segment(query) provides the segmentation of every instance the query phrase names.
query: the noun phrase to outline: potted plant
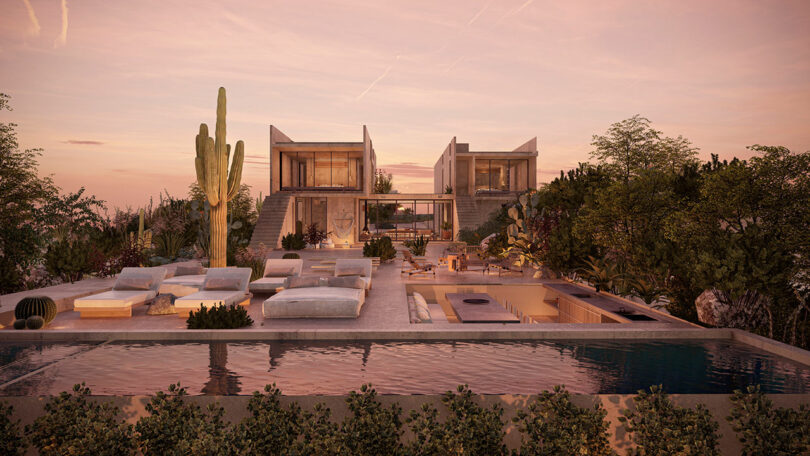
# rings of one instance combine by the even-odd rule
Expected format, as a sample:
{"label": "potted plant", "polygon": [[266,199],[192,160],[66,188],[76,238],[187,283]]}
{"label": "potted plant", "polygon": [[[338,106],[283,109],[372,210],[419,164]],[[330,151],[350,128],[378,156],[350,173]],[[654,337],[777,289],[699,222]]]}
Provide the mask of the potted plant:
{"label": "potted plant", "polygon": [[451,240],[452,238],[452,223],[448,221],[446,221],[441,224],[442,234],[442,239],[445,240]]}
{"label": "potted plant", "polygon": [[304,239],[307,244],[311,245],[318,250],[322,241],[327,238],[327,233],[323,230],[318,229],[318,224],[314,223],[308,226],[305,234],[304,235]]}

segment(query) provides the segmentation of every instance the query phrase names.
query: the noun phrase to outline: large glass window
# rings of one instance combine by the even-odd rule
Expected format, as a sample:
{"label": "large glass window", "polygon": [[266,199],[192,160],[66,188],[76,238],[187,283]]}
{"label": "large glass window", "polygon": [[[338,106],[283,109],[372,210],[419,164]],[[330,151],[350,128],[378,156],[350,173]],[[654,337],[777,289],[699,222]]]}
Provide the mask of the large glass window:
{"label": "large glass window", "polygon": [[528,160],[486,159],[477,159],[475,163],[475,188],[476,192],[493,192],[522,191],[528,189]]}
{"label": "large glass window", "polygon": [[312,189],[323,190],[362,190],[362,152],[282,152],[280,167],[282,190]]}
{"label": "large glass window", "polygon": [[372,237],[387,236],[396,241],[402,241],[424,236],[430,239],[443,239],[450,240],[452,236],[452,209],[450,201],[426,200],[380,200],[370,199],[361,201],[360,211],[363,222],[359,227],[359,240],[366,240]]}
{"label": "large glass window", "polygon": [[296,221],[301,223],[302,234],[306,232],[308,226],[315,223],[319,229],[327,231],[327,198],[307,197],[298,197],[296,200],[295,209],[296,213],[295,215]]}

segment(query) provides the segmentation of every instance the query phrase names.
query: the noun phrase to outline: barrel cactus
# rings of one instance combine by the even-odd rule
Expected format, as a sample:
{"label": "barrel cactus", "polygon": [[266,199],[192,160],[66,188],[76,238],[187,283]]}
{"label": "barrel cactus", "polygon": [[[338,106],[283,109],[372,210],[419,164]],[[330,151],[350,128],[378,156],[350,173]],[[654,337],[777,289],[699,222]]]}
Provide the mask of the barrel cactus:
{"label": "barrel cactus", "polygon": [[26,320],[24,319],[16,319],[13,323],[13,327],[17,330],[21,330],[26,328]]}
{"label": "barrel cactus", "polygon": [[25,320],[27,329],[35,330],[40,329],[45,326],[45,322],[42,317],[38,315],[34,315],[29,317]]}
{"label": "barrel cactus", "polygon": [[24,320],[35,315],[42,317],[46,325],[53,321],[57,313],[57,307],[54,301],[50,297],[44,296],[32,296],[24,298],[18,302],[14,312],[15,318]]}
{"label": "barrel cactus", "polygon": [[209,253],[210,267],[227,267],[227,204],[239,191],[244,158],[244,144],[241,140],[236,143],[234,155],[229,173],[228,164],[231,148],[226,142],[226,98],[225,89],[220,86],[218,94],[215,140],[208,136],[208,126],[201,123],[199,133],[196,137],[196,151],[195,166],[199,186],[205,193],[210,206],[210,240]]}

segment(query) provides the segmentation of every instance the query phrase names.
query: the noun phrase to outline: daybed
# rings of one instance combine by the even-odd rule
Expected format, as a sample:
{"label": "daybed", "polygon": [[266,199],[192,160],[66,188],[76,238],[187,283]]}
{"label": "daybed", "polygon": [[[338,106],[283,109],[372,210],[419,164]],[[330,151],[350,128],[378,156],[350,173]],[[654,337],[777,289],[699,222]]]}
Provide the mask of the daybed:
{"label": "daybed", "polygon": [[372,288],[372,273],[373,267],[371,258],[364,258],[360,259],[336,259],[334,277],[341,277],[358,276],[364,283],[367,296],[369,290]]}
{"label": "daybed", "polygon": [[330,277],[326,278],[310,277],[291,277],[286,282],[283,290],[263,302],[263,314],[265,318],[357,318],[364,303],[365,297],[365,282],[359,277]]}
{"label": "daybed", "polygon": [[202,304],[209,308],[219,304],[228,305],[249,305],[251,296],[247,289],[252,272],[250,268],[209,268],[200,291],[177,299],[174,303],[175,309],[179,317],[187,317],[190,311],[199,309]]}
{"label": "daybed", "polygon": [[147,268],[125,267],[119,275],[111,291],[101,293],[80,298],[74,300],[74,311],[80,312],[80,318],[113,317],[132,317],[132,307],[141,305],[155,298],[167,272],[166,268],[160,267]]}
{"label": "daybed", "polygon": [[303,267],[303,259],[266,259],[263,277],[250,283],[249,290],[253,293],[273,293],[283,286],[287,277],[296,277],[301,276]]}

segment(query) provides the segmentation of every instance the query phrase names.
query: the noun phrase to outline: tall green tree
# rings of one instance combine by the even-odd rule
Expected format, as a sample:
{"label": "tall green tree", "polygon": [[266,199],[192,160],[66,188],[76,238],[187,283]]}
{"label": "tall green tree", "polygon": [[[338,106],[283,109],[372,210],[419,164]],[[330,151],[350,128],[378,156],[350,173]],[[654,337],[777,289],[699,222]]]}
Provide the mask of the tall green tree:
{"label": "tall green tree", "polygon": [[[50,176],[42,177],[38,175],[39,158],[43,149],[30,149],[20,150],[16,132],[16,124],[9,122],[0,122],[0,293],[10,293],[24,289],[26,275],[33,266],[41,262],[46,248],[58,238],[85,237],[93,230],[97,229],[101,219],[97,211],[104,209],[104,202],[92,196],[84,196],[84,188],[62,196]],[[0,111],[11,111],[8,95],[0,93]]]}

